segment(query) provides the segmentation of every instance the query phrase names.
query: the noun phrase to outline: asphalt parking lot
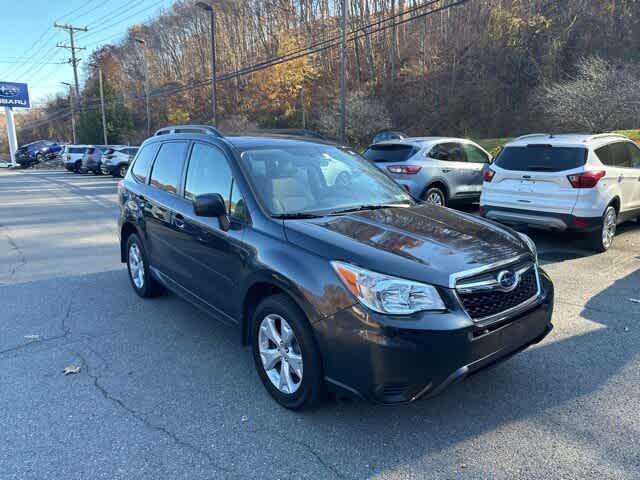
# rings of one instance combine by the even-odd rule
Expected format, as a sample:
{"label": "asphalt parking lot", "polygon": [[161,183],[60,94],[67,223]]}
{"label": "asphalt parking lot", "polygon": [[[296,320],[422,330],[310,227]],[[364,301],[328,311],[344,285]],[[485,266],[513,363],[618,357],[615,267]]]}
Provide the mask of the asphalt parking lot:
{"label": "asphalt parking lot", "polygon": [[[288,412],[271,400],[255,372],[248,348],[240,345],[238,335],[172,294],[144,302],[133,293],[120,260],[116,232],[116,180],[108,177],[80,176],[60,171],[0,171],[0,479],[195,479],[223,478],[530,479],[640,479],[640,301],[640,263],[640,224],[623,225],[612,249],[606,254],[593,255],[571,236],[533,232],[542,262],[556,284],[555,330],[545,341],[495,368],[472,377],[432,399],[401,407],[383,407],[352,401],[332,401],[319,410],[305,413]],[[62,370],[69,365],[80,366],[80,373],[65,376]]]}

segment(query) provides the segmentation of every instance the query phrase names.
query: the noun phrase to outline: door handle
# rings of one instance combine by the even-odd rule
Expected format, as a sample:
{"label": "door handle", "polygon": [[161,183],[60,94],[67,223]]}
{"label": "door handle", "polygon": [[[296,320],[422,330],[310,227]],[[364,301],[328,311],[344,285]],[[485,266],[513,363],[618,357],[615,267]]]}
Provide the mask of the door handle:
{"label": "door handle", "polygon": [[623,174],[620,174],[618,178],[618,182],[622,182],[624,179],[625,178]]}
{"label": "door handle", "polygon": [[180,229],[184,229],[185,225],[184,221],[184,217],[180,214],[176,214],[174,217],[174,223],[176,227]]}
{"label": "door handle", "polygon": [[451,172],[451,169],[445,168],[443,168],[442,171],[443,173],[447,173]]}

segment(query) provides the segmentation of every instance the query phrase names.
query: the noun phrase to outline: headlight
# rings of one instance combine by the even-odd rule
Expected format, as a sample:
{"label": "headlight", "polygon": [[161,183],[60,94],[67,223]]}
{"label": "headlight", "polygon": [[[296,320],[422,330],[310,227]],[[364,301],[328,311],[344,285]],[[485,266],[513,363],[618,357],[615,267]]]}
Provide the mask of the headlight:
{"label": "headlight", "polygon": [[330,263],[345,285],[362,304],[374,311],[385,314],[408,315],[420,311],[439,311],[446,310],[445,305],[435,287],[430,285],[389,276],[359,268],[342,262],[335,261]]}
{"label": "headlight", "polygon": [[536,263],[538,262],[537,248],[534,242],[529,236],[525,234],[520,232],[516,232],[520,237],[527,245],[534,256]]}

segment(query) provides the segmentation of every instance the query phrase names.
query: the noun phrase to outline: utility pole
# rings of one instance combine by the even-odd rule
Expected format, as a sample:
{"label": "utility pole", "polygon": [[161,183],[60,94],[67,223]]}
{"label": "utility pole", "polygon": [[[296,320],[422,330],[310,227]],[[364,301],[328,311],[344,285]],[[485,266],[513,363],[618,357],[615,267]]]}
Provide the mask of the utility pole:
{"label": "utility pole", "polygon": [[217,75],[216,56],[216,12],[210,4],[201,1],[196,3],[197,6],[202,9],[209,12],[210,16],[210,30],[211,52],[212,76],[212,122],[214,127],[217,127],[218,123],[217,104],[217,95],[216,79]]}
{"label": "utility pole", "polygon": [[302,128],[306,130],[306,112],[305,105],[304,86],[300,91],[300,101],[301,105],[302,121]]}
{"label": "utility pole", "polygon": [[103,79],[102,70],[100,66],[98,66],[99,81],[100,97],[101,103],[102,123],[103,129],[104,145],[108,145],[107,127],[106,120],[105,107],[104,100],[103,83]]}
{"label": "utility pole", "polygon": [[75,93],[76,93],[75,97],[76,99],[80,98],[78,74],[77,70],[77,66],[80,60],[77,58],[76,51],[85,49],[83,48],[79,48],[75,46],[75,42],[74,33],[77,31],[87,32],[89,30],[85,27],[75,27],[71,25],[67,24],[59,24],[56,22],[54,22],[53,26],[67,31],[70,37],[70,45],[57,44],[57,47],[70,49],[71,53],[71,62],[73,67],[74,77]]}
{"label": "utility pole", "polygon": [[73,84],[65,82],[60,82],[69,87],[69,97],[71,112],[72,135],[73,139],[73,144],[77,144],[76,126],[75,117],[75,105],[74,107],[75,101],[74,97]]}
{"label": "utility pole", "polygon": [[344,144],[346,135],[346,52],[347,30],[347,4],[348,0],[342,0],[342,23],[340,59],[340,132],[339,134],[341,143]]}
{"label": "utility pole", "polygon": [[148,61],[148,57],[146,49],[146,41],[141,38],[135,38],[135,41],[142,45],[144,49],[144,66],[145,88],[146,107],[147,127],[147,136],[150,137],[151,135],[151,128],[150,105],[150,93],[149,82]]}

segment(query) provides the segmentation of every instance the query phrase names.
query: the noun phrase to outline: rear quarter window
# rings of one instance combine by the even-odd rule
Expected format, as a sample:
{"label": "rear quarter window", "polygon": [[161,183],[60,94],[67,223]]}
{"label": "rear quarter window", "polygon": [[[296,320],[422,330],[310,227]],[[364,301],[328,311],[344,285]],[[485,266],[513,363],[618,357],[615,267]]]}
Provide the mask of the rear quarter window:
{"label": "rear quarter window", "polygon": [[519,147],[507,147],[502,150],[495,161],[495,165],[506,170],[521,171],[558,172],[578,168],[585,165],[588,151],[586,148],[572,147],[554,147],[550,145],[530,145]]}
{"label": "rear quarter window", "polygon": [[377,145],[369,148],[365,151],[363,155],[367,160],[378,163],[381,162],[402,162],[407,160],[420,150],[418,148],[408,145]]}

